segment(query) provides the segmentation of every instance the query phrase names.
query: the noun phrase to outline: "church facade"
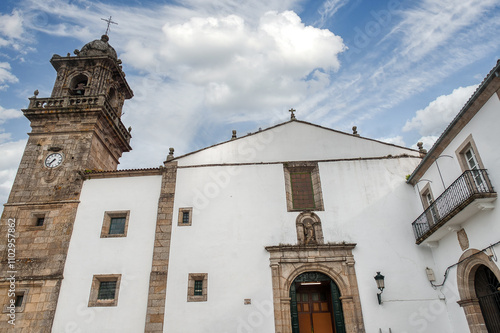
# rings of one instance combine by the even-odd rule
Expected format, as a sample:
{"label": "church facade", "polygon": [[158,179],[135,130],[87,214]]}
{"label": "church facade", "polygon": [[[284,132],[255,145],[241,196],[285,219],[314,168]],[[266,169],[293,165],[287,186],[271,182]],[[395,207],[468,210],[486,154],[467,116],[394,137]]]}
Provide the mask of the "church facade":
{"label": "church facade", "polygon": [[133,96],[115,52],[105,36],[86,45],[73,56],[54,56],[50,61],[58,73],[51,98],[32,97],[24,114],[31,121],[32,130],[0,226],[5,238],[0,245],[2,255],[0,288],[5,320],[0,322],[0,331],[41,332],[199,332],[255,333],[430,332],[497,332],[500,319],[500,274],[495,251],[500,230],[495,188],[500,180],[500,156],[491,143],[500,141],[497,125],[500,118],[500,66],[496,66],[429,152],[418,151],[338,131],[295,119],[245,135],[181,156],[175,157],[172,148],[162,167],[136,170],[116,170],[121,154],[130,150],[131,135],[120,119],[124,102]]}

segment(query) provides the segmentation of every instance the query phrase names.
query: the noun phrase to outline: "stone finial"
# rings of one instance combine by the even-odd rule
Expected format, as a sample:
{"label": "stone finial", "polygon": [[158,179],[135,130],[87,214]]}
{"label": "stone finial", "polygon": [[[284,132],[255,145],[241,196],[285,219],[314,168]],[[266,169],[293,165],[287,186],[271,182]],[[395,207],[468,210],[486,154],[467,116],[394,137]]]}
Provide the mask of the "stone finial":
{"label": "stone finial", "polygon": [[34,98],[36,98],[37,97],[39,93],[38,89],[34,91]]}
{"label": "stone finial", "polygon": [[420,155],[425,155],[427,154],[427,150],[423,148],[423,142],[419,142],[418,141],[417,146],[419,150]]}
{"label": "stone finial", "polygon": [[131,133],[132,129],[132,128],[130,125],[128,128],[128,132]]}
{"label": "stone finial", "polygon": [[357,126],[354,126],[352,127],[353,135],[359,136],[358,132],[357,131]]}
{"label": "stone finial", "polygon": [[296,118],[294,112],[296,112],[296,109],[295,111],[292,107],[289,111],[291,114],[290,120],[291,118],[291,120],[295,120]]}
{"label": "stone finial", "polygon": [[233,140],[237,138],[237,134],[236,136],[237,131],[236,130],[232,130],[232,135],[231,140]]}
{"label": "stone finial", "polygon": [[170,161],[170,160],[174,159],[174,148],[169,148],[169,153],[167,157],[166,161]]}
{"label": "stone finial", "polygon": [[74,52],[74,54],[78,56],[80,53],[81,52],[77,49],[75,49]]}

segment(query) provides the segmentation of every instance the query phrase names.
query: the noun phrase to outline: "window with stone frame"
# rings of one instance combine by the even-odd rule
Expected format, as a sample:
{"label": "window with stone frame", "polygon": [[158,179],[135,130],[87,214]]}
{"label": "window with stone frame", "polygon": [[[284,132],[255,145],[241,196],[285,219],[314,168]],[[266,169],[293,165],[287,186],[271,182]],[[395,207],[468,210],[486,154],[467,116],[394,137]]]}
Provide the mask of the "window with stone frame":
{"label": "window with stone frame", "polygon": [[285,186],[288,211],[320,211],[324,210],[318,164],[314,162],[290,162],[284,164]]}
{"label": "window with stone frame", "polygon": [[187,302],[198,302],[207,301],[208,297],[207,298],[208,278],[208,273],[190,273],[188,276],[188,289]]}
{"label": "window with stone frame", "polygon": [[28,227],[35,229],[43,229],[47,223],[48,221],[48,212],[32,212],[31,215],[30,222],[30,226]]}
{"label": "window with stone frame", "polygon": [[5,305],[3,309],[3,313],[9,313],[11,309],[12,305],[14,308],[16,313],[20,313],[23,312],[27,303],[28,291],[28,289],[22,288],[17,288],[13,297],[9,297],[8,300],[9,303]]}
{"label": "window with stone frame", "polygon": [[102,227],[101,232],[101,238],[116,237],[126,237],[127,233],[130,211],[106,211],[104,214],[104,218]]}
{"label": "window with stone frame", "polygon": [[192,207],[186,207],[184,208],[179,208],[178,221],[178,226],[191,226],[192,224]]}
{"label": "window with stone frame", "polygon": [[428,222],[432,225],[436,223],[440,220],[439,214],[436,205],[433,205],[434,201],[434,197],[431,188],[430,183],[427,183],[421,191],[420,194],[424,209],[425,210],[429,209],[427,212],[427,216]]}
{"label": "window with stone frame", "polygon": [[455,152],[458,158],[458,161],[462,170],[462,171],[478,169],[485,169],[478,151],[478,150],[471,133],[458,148]]}
{"label": "window with stone frame", "polygon": [[471,133],[455,152],[458,158],[459,163],[463,172],[470,170],[469,176],[479,191],[488,191],[488,188],[491,188],[491,185],[488,180],[484,175],[484,170],[485,168],[478,151],[478,150]]}
{"label": "window with stone frame", "polygon": [[109,306],[116,306],[118,302],[118,296],[121,277],[121,274],[111,274],[107,275],[94,275],[93,278],[90,295],[88,306],[90,307]]}

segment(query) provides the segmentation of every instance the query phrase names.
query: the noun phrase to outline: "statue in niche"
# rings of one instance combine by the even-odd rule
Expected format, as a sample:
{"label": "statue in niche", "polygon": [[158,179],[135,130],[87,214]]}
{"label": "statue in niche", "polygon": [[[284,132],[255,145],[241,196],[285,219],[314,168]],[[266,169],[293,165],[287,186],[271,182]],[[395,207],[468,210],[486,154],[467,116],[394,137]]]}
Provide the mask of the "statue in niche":
{"label": "statue in niche", "polygon": [[303,227],[304,231],[304,243],[305,245],[312,244],[317,244],[313,225],[311,221],[313,220],[309,219],[306,219],[306,220]]}
{"label": "statue in niche", "polygon": [[297,217],[296,222],[296,227],[298,244],[303,245],[312,245],[323,244],[323,235],[322,230],[321,221],[317,215],[312,212],[303,212]]}

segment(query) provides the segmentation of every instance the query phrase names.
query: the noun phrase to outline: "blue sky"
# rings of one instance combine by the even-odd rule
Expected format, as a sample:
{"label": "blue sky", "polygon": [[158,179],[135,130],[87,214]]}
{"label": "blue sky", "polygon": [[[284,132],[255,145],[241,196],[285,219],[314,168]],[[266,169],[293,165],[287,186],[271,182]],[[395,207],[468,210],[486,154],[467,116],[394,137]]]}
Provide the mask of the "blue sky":
{"label": "blue sky", "polygon": [[56,73],[48,61],[53,54],[64,55],[101,36],[107,27],[102,19],[111,16],[118,25],[111,25],[110,44],[117,50],[135,97],[125,103],[123,123],[133,128],[132,151],[122,157],[120,168],[154,167],[160,165],[168,153],[168,147],[174,147],[176,156],[229,139],[234,128],[241,135],[288,120],[290,107],[296,109],[296,118],[347,132],[355,125],[362,136],[411,147],[422,140],[428,149],[500,57],[500,45],[497,36],[500,26],[500,3],[496,0],[425,0],[417,1],[395,0],[386,1],[348,0],[315,1],[283,0],[238,0],[134,1],[2,0],[0,9],[0,204],[6,201],[30,128],[20,109],[26,108],[35,88],[40,91],[40,97],[50,96]]}

